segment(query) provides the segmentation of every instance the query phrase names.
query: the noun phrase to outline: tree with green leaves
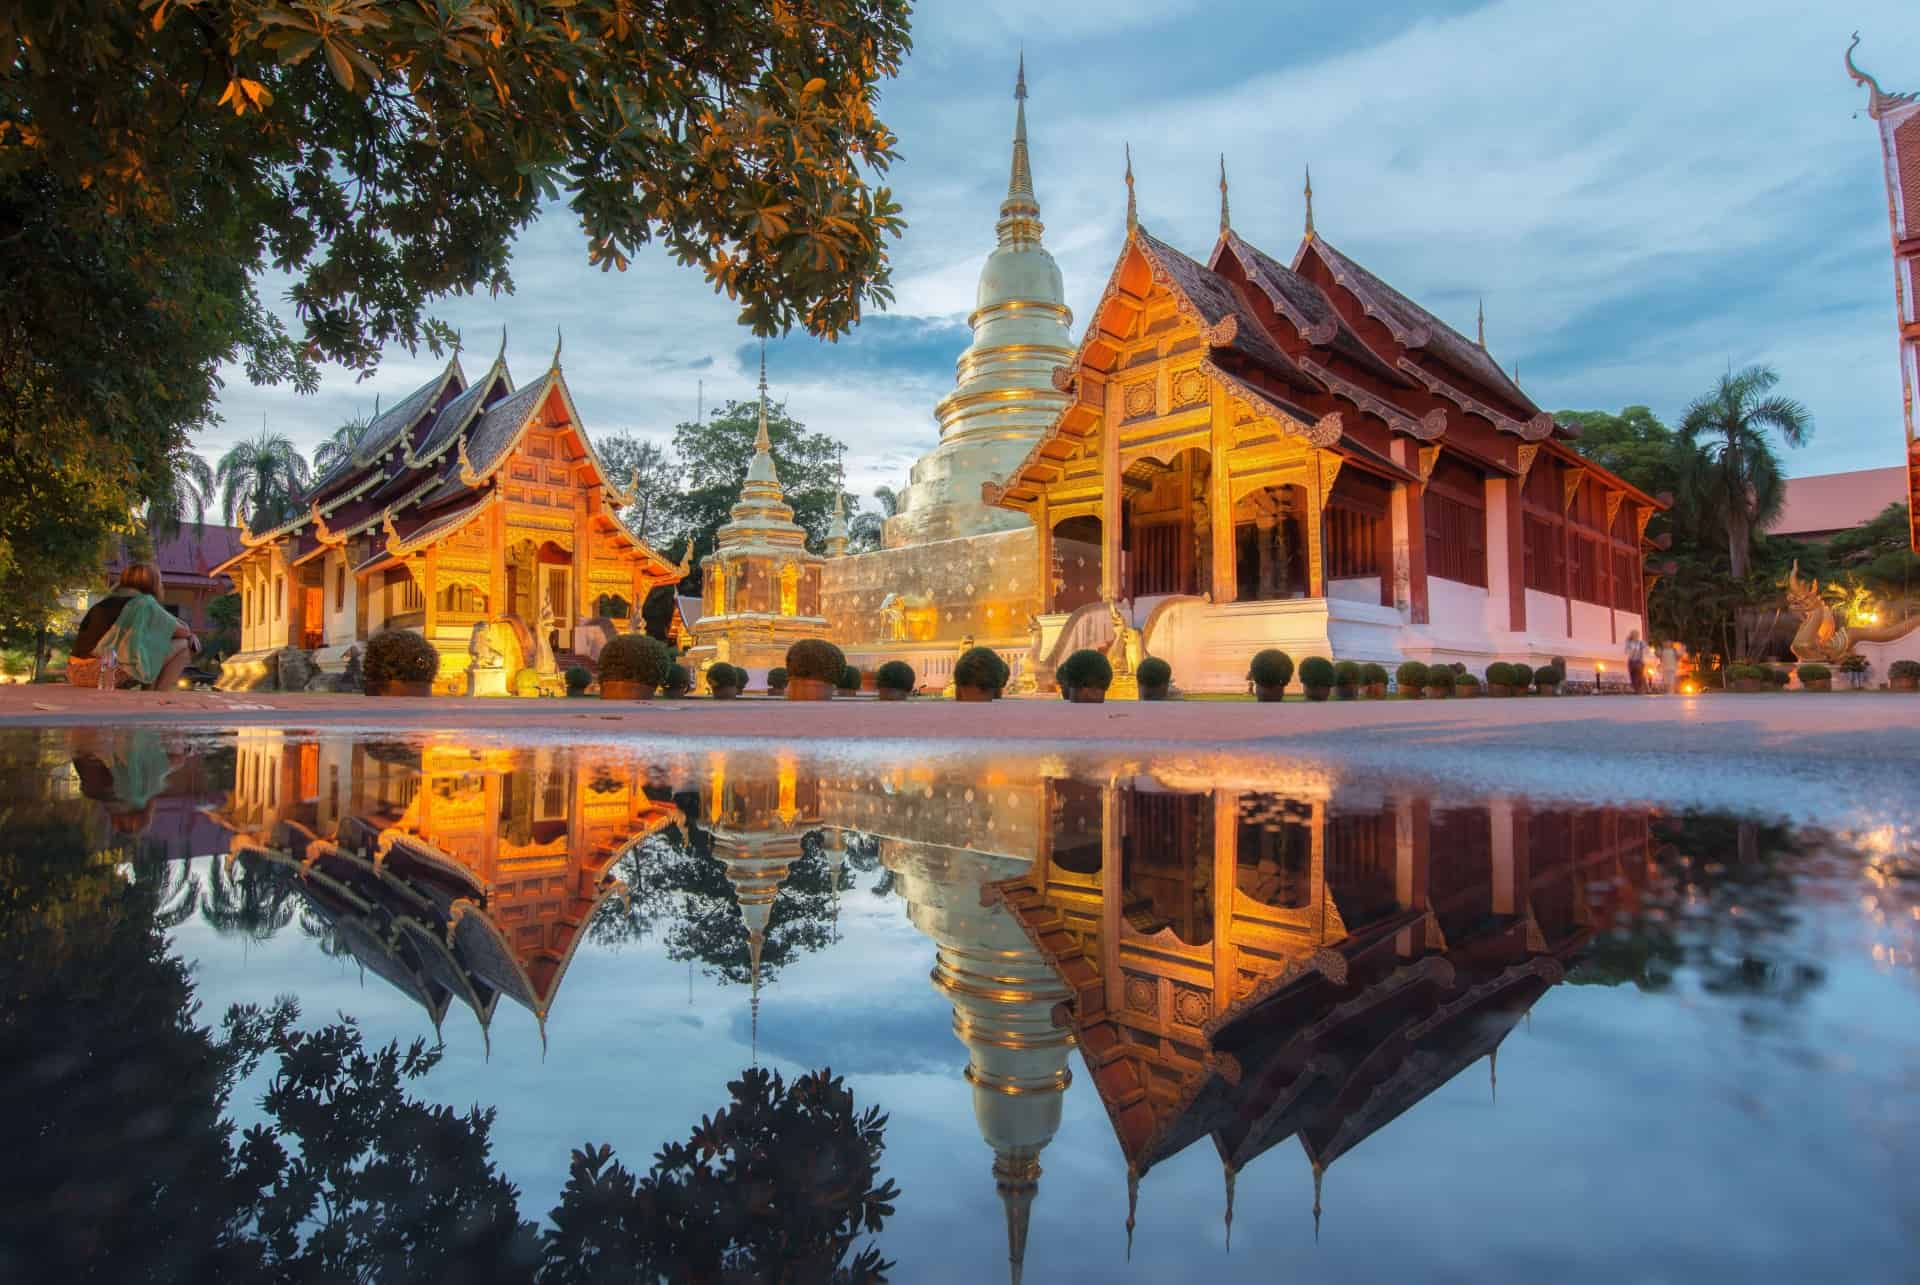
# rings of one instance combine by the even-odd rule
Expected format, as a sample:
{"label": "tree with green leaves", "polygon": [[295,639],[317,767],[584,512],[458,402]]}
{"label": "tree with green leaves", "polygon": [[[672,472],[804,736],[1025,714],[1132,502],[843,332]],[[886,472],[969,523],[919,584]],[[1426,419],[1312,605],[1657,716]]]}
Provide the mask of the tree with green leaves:
{"label": "tree with green leaves", "polygon": [[[806,4],[685,6],[672,0],[582,0],[564,5],[420,4],[413,0],[79,0],[59,5],[0,5],[0,242],[7,250],[7,288],[0,292],[0,602],[41,604],[85,579],[146,503],[163,494],[171,454],[214,423],[221,367],[312,392],[324,361],[367,373],[388,344],[442,351],[455,337],[429,310],[444,296],[511,290],[510,247],[543,209],[564,200],[590,262],[616,270],[655,242],[739,305],[742,322],[763,335],[793,328],[833,338],[892,297],[887,245],[905,226],[883,178],[897,142],[874,108],[909,51],[909,0],[811,0]],[[263,303],[259,285],[270,270],[289,279],[291,330]]]}
{"label": "tree with green leaves", "polygon": [[849,497],[853,514],[848,523],[849,547],[857,553],[881,548],[886,519],[895,515],[898,509],[898,495],[891,487],[881,486],[871,493],[877,508],[873,511],[866,510],[857,497]]}
{"label": "tree with green leaves", "polygon": [[[729,518],[731,506],[738,501],[754,451],[759,415],[758,399],[729,402],[702,422],[683,422],[674,429],[673,454],[681,488],[662,515],[667,547],[678,549],[685,538],[692,537],[695,560],[704,559],[715,548],[715,533]],[[784,402],[769,403],[767,418],[772,454],[786,500],[813,548],[822,548],[832,516],[834,496],[839,492],[845,445],[825,434],[813,432],[788,414]],[[699,592],[699,569],[680,586],[681,593]]]}
{"label": "tree with green leaves", "polygon": [[633,489],[634,501],[620,512],[621,519],[636,538],[662,552],[658,542],[667,536],[665,520],[671,497],[676,491],[676,472],[665,450],[659,444],[641,438],[629,432],[615,432],[596,439],[595,449],[609,469],[610,479],[617,487]]}
{"label": "tree with green leaves", "polygon": [[263,430],[257,437],[242,440],[223,455],[216,469],[224,520],[231,525],[239,516],[251,530],[259,531],[276,525],[292,517],[299,493],[312,478],[307,462],[287,436]]}
{"label": "tree with green leaves", "polygon": [[369,417],[355,416],[346,420],[314,449],[312,467],[315,476],[322,477],[351,461],[360,444],[364,440],[372,422]]}
{"label": "tree with green leaves", "polygon": [[1688,405],[1678,433],[1693,450],[1686,455],[1679,488],[1682,501],[1724,533],[1731,575],[1738,581],[1748,577],[1755,537],[1777,515],[1784,496],[1784,474],[1771,433],[1793,449],[1805,444],[1813,430],[1812,416],[1798,400],[1771,394],[1779,378],[1770,367],[1756,365],[1723,375],[1713,390]]}
{"label": "tree with green leaves", "polygon": [[213,501],[216,489],[215,471],[204,457],[189,447],[182,445],[170,452],[166,468],[161,478],[159,491],[148,501],[146,535],[154,545],[176,534],[188,523],[201,524],[205,522],[207,508]]}

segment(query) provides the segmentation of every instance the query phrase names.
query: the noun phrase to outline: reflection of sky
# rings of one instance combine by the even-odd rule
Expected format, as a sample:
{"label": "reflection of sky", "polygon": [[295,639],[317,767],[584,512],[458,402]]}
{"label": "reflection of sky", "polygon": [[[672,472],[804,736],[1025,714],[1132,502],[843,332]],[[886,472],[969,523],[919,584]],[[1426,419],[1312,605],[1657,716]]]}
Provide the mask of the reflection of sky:
{"label": "reflection of sky", "polygon": [[[1827,974],[1802,1005],[1702,995],[1687,975],[1665,996],[1591,986],[1555,987],[1501,1046],[1496,1104],[1482,1060],[1333,1164],[1324,1181],[1322,1235],[1314,1244],[1311,1172],[1295,1141],[1275,1147],[1238,1177],[1232,1254],[1222,1249],[1220,1164],[1203,1140],[1144,1178],[1132,1264],[1124,1260],[1125,1175],[1114,1135],[1076,1055],[1062,1129],[1045,1155],[1026,1268],[1028,1281],[1517,1280],[1891,1280],[1908,1278],[1920,1206],[1905,1187],[1920,1140],[1914,991],[1908,976],[1874,970],[1857,904],[1844,895],[1807,908],[1793,944]],[[572,1147],[604,1141],[634,1170],[726,1101],[725,1083],[749,1061],[748,991],[691,971],[653,940],[615,952],[587,945],[575,957],[551,1015],[544,1062],[533,1017],[504,1001],[494,1023],[491,1062],[465,1009],[448,1014],[446,1061],[416,1088],[432,1101],[497,1106],[494,1157],[522,1190],[523,1212],[540,1217],[556,1202]],[[883,1170],[904,1193],[880,1240],[901,1281],[974,1282],[1004,1278],[1003,1222],[946,1003],[927,982],[934,947],[909,924],[902,899],[872,897],[870,874],[844,895],[836,944],[796,958],[762,994],[761,1058],[790,1075],[824,1061],[847,1073],[859,1101],[890,1113]],[[298,994],[309,1024],[343,1011],[360,1019],[371,1044],[432,1034],[424,1015],[405,998],[290,928],[265,944],[219,938],[197,920],[177,931],[178,949],[198,962],[203,1014],[214,1018],[230,1003]]]}

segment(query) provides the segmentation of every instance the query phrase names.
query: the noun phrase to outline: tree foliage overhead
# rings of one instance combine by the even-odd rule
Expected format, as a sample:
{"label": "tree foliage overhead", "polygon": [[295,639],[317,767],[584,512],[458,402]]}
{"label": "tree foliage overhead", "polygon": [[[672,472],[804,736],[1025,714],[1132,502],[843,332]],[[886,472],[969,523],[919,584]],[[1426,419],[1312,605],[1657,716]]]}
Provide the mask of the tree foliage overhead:
{"label": "tree foliage overhead", "polygon": [[1714,389],[1688,405],[1679,432],[1690,448],[1683,456],[1681,481],[1684,500],[1724,529],[1732,573],[1737,580],[1748,574],[1753,536],[1777,516],[1785,491],[1785,475],[1768,430],[1775,432],[1790,447],[1801,447],[1813,432],[1812,416],[1800,402],[1770,393],[1778,381],[1777,373],[1763,365],[1724,374]]}

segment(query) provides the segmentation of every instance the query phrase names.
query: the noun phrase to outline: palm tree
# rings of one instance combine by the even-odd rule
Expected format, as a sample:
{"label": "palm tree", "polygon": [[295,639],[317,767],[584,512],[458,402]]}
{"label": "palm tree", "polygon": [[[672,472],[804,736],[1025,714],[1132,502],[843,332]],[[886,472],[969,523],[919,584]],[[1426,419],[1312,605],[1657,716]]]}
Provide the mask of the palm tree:
{"label": "palm tree", "polygon": [[350,460],[366,435],[373,419],[356,416],[347,420],[316,447],[312,463],[316,475],[323,476]]}
{"label": "palm tree", "polygon": [[890,487],[880,486],[872,493],[879,511],[873,514],[861,508],[852,518],[849,524],[850,545],[857,550],[878,549],[881,545],[885,519],[898,513],[899,494]]}
{"label": "palm tree", "polygon": [[174,535],[189,521],[195,524],[204,523],[207,505],[212,501],[215,489],[215,472],[203,456],[185,445],[179,445],[171,451],[155,491],[149,498],[146,523],[149,538],[156,544]]}
{"label": "palm tree", "polygon": [[1743,581],[1748,575],[1753,534],[1777,516],[1784,494],[1783,470],[1768,430],[1775,430],[1790,448],[1802,446],[1812,433],[1812,418],[1805,406],[1791,398],[1768,395],[1779,379],[1771,368],[1759,365],[1724,374],[1714,391],[1689,404],[1681,424],[1684,496],[1702,518],[1725,530],[1733,578]]}
{"label": "palm tree", "polygon": [[270,433],[264,429],[258,437],[239,442],[220,459],[217,471],[225,522],[232,524],[236,514],[243,514],[255,530],[284,521],[290,514],[297,494],[310,480],[309,464],[284,434]]}

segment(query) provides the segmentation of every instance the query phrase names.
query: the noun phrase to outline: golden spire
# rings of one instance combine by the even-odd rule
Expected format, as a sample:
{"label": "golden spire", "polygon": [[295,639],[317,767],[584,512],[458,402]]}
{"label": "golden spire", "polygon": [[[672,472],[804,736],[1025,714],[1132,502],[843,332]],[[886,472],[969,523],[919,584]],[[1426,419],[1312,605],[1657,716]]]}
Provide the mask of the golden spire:
{"label": "golden spire", "polygon": [[1224,153],[1221,153],[1219,186],[1220,194],[1220,232],[1224,237],[1230,230],[1230,219],[1228,181],[1224,157]]}
{"label": "golden spire", "polygon": [[1126,219],[1129,232],[1133,231],[1138,225],[1134,177],[1131,165],[1130,142],[1125,145],[1126,162],[1125,171],[1125,182],[1127,190],[1127,202]]}
{"label": "golden spire", "polygon": [[752,1062],[757,1067],[757,1031],[760,1003],[761,961],[765,934],[757,928],[749,933],[750,975],[750,1022]]}
{"label": "golden spire", "polygon": [[1485,350],[1486,346],[1485,330],[1484,297],[1479,302],[1477,314],[1477,340],[1478,346]]}
{"label": "golden spire", "polygon": [[758,387],[759,399],[758,429],[755,444],[756,453],[770,453],[770,438],[768,428],[767,406],[768,402],[768,385],[766,375],[766,342],[763,337],[760,348],[760,363]]}
{"label": "golden spire", "polygon": [[1016,116],[1008,190],[1001,207],[1000,218],[996,228],[1000,244],[1038,242],[1044,230],[1039,219],[1040,210],[1034,190],[1030,161],[1025,110],[1027,91],[1024,73],[1024,56],[1022,52],[1015,86]]}
{"label": "golden spire", "polygon": [[993,1166],[997,1189],[1002,1201],[1007,1223],[1010,1285],[1021,1285],[1032,1208],[1042,1171],[1036,1158],[997,1154]]}
{"label": "golden spire", "polygon": [[1306,166],[1304,191],[1305,199],[1305,220],[1304,235],[1308,238],[1314,237],[1315,231],[1312,200],[1313,196],[1311,181],[1310,163]]}

